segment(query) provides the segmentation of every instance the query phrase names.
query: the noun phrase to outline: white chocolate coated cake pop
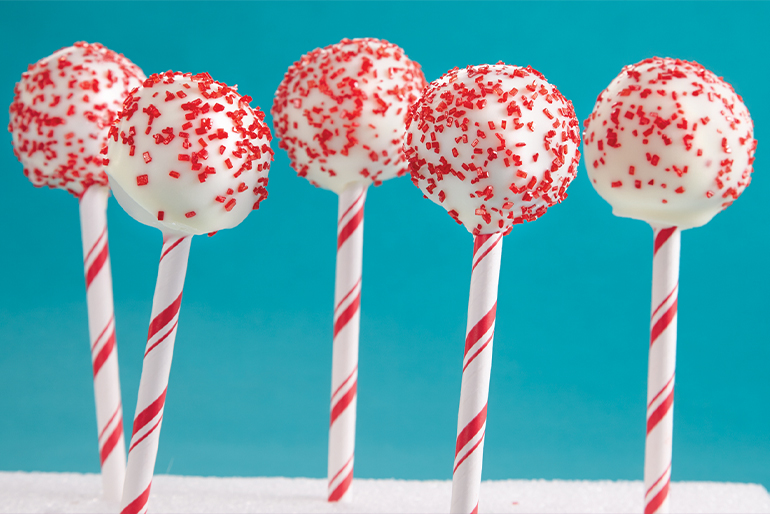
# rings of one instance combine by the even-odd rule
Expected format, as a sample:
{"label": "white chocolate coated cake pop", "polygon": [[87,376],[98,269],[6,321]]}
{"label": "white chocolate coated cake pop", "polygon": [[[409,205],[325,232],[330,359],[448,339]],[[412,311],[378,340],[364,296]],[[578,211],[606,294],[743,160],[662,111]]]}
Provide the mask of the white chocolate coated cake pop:
{"label": "white chocolate coated cake pop", "polygon": [[411,107],[407,122],[406,151],[413,181],[427,197],[445,208],[453,218],[475,235],[510,231],[512,225],[537,219],[551,206],[566,198],[566,189],[577,172],[580,139],[578,122],[572,104],[535,69],[497,63],[452,70],[428,86],[419,101]]}
{"label": "white chocolate coated cake pop", "polygon": [[264,112],[249,107],[250,97],[239,95],[236,90],[214,80],[206,73],[196,75],[169,72],[150,76],[139,89],[132,92],[126,99],[119,117],[110,129],[105,159],[113,193],[123,208],[138,221],[170,233],[185,235],[203,234],[237,226],[267,195],[268,173],[273,154],[270,148],[271,133],[264,121]]}
{"label": "white chocolate coated cake pop", "polygon": [[109,126],[116,115],[129,91],[139,86],[145,77],[141,70],[121,54],[117,54],[101,45],[78,42],[73,46],[62,49],[30,66],[15,87],[15,96],[10,108],[9,130],[12,134],[14,153],[24,167],[24,173],[36,187],[45,186],[67,190],[78,198],[92,184],[108,185],[100,151],[106,139]]}
{"label": "white chocolate coated cake pop", "polygon": [[287,151],[294,169],[314,185],[340,193],[351,183],[360,182],[377,185],[388,179],[405,174],[407,167],[403,152],[403,128],[408,106],[414,102],[425,84],[424,77],[418,64],[408,59],[401,48],[386,41],[374,39],[344,39],[340,43],[310,52],[289,68],[277,91],[272,111],[276,136],[281,138],[279,146]]}
{"label": "white chocolate coated cake pop", "polygon": [[753,124],[746,106],[730,85],[699,64],[682,60],[656,57],[626,67],[599,96],[591,116],[585,121],[584,142],[588,174],[595,189],[612,206],[614,215],[638,219],[660,226],[676,226],[682,229],[702,226],[737,199],[750,182],[756,144],[753,134]]}

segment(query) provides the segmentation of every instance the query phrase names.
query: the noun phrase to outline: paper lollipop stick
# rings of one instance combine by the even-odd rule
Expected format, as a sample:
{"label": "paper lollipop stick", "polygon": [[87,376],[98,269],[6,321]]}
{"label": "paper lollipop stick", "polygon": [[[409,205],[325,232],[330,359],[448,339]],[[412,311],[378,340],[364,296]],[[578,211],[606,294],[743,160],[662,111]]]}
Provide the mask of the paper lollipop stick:
{"label": "paper lollipop stick", "polygon": [[139,222],[161,229],[164,237],[129,452],[125,484],[121,505],[123,514],[146,513],[157,454],[190,246],[191,237],[237,226],[266,198],[267,176],[272,155],[269,143],[271,136],[262,112],[249,106],[250,97],[240,96],[235,90],[205,74],[196,75],[169,72],[150,77],[126,98],[119,118],[111,128],[105,159],[112,189],[120,205]]}
{"label": "paper lollipop stick", "polygon": [[478,513],[489,386],[503,235],[509,233],[514,225],[539,218],[552,206],[566,198],[566,190],[576,173],[579,160],[577,122],[572,104],[536,70],[498,63],[452,70],[425,88],[420,99],[410,108],[406,126],[406,151],[413,181],[429,199],[445,208],[450,216],[475,236],[453,475],[451,513]]}
{"label": "paper lollipop stick", "polygon": [[353,478],[358,364],[358,353],[362,267],[364,206],[367,184],[352,184],[339,195],[339,202],[333,343],[332,385],[328,461],[328,501],[339,501],[349,488]]}
{"label": "paper lollipop stick", "polygon": [[140,85],[145,78],[141,70],[122,55],[97,44],[79,42],[70,47],[64,48],[30,66],[16,86],[14,100],[10,107],[9,129],[13,139],[14,153],[24,166],[24,175],[37,187],[46,186],[67,191],[79,199],[87,297],[88,317],[96,409],[99,457],[102,469],[103,494],[106,500],[116,501],[120,498],[125,468],[125,451],[112,293],[112,285],[107,235],[106,208],[109,191],[100,152],[107,138],[109,124],[115,117],[130,90]]}
{"label": "paper lollipop stick", "polygon": [[477,512],[481,477],[489,385],[492,362],[492,352],[497,304],[498,283],[502,248],[502,233],[488,234],[474,237],[474,246],[462,380],[453,476],[451,512]]}
{"label": "paper lollipop stick", "polygon": [[147,343],[145,351],[130,445],[122,512],[126,514],[143,512],[148,502],[159,443],[159,439],[178,323],[191,240],[191,236],[181,237],[164,237],[158,272]]}
{"label": "paper lollipop stick", "polygon": [[675,227],[663,228],[654,228],[653,271],[652,280],[652,310],[648,373],[647,416],[644,481],[645,487],[645,513],[668,512],[673,428],[673,407],[675,374],[678,283],[680,246],[680,231]]}
{"label": "paper lollipop stick", "polygon": [[329,439],[327,499],[333,502],[344,498],[353,480],[358,362],[359,323],[363,234],[363,210],[367,187],[404,174],[406,169],[403,151],[403,126],[407,109],[425,83],[419,65],[407,58],[402,49],[386,41],[367,39],[346,40],[308,53],[290,67],[276,93],[272,111],[277,136],[281,138],[280,147],[287,150],[293,168],[315,185],[339,194],[338,238],[333,342],[332,389]]}
{"label": "paper lollipop stick", "polygon": [[100,460],[102,471],[103,494],[109,501],[118,501],[121,495],[125,471],[126,454],[124,437],[122,408],[116,340],[106,213],[109,188],[94,184],[84,192],[79,203],[84,259],[89,329],[92,359]]}
{"label": "paper lollipop stick", "polygon": [[756,141],[753,137],[753,123],[746,107],[730,85],[699,64],[682,60],[654,57],[626,67],[599,96],[591,116],[585,122],[585,152],[589,177],[597,192],[612,205],[614,215],[647,221],[654,229],[654,245],[646,439],[644,474],[645,487],[644,508],[646,514],[668,513],[671,468],[680,231],[705,225],[717,214],[731,205],[751,182]]}

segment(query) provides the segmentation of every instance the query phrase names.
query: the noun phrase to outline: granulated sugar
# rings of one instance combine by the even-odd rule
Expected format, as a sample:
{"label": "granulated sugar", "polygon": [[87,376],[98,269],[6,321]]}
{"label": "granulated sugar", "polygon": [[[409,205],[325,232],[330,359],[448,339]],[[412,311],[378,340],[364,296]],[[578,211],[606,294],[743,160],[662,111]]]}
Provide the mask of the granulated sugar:
{"label": "granulated sugar", "polygon": [[[353,482],[349,501],[332,505],[325,501],[326,481],[322,479],[288,478],[237,478],[191,477],[160,475],[154,478],[149,508],[153,514],[170,513],[291,513],[433,513],[448,512],[451,493],[451,481],[418,481],[358,479]],[[502,480],[482,482],[479,512],[522,513],[642,513],[643,484],[639,481]],[[100,500],[100,476],[93,474],[0,472],[0,513],[85,513],[118,512],[119,505]],[[770,513],[770,496],[763,486],[755,484],[700,482],[676,482],[671,485],[671,513]]]}

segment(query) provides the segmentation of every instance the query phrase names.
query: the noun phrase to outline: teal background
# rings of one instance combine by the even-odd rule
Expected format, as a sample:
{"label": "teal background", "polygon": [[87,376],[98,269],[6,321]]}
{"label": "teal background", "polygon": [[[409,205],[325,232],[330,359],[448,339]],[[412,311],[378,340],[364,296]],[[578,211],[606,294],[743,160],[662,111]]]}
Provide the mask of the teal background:
{"label": "teal background", "polygon": [[[597,95],[625,65],[655,55],[697,60],[735,86],[751,111],[759,143],[753,183],[735,204],[703,228],[685,231],[682,241],[673,479],[754,482],[770,487],[770,411],[768,291],[770,287],[767,147],[769,143],[768,3],[583,2],[151,3],[1,3],[0,8],[0,105],[10,105],[14,85],[28,64],[78,40],[99,42],[129,57],[147,73],[169,70],[209,72],[215,79],[236,85],[266,111],[285,70],[305,52],[350,37],[380,37],[400,45],[432,81],[454,66],[502,61],[536,67],[572,101],[582,122],[589,114]],[[162,474],[325,477],[330,379],[335,243],[336,196],[297,178],[276,143],[267,201],[238,228],[193,241],[156,471]],[[517,226],[504,244],[483,478],[641,479],[643,469],[652,231],[642,222],[612,217],[610,207],[591,189],[583,163],[565,201],[535,223]],[[370,191],[366,208],[356,475],[370,478],[447,479],[451,477],[472,249],[472,237],[403,177]],[[99,472],[77,202],[64,192],[32,189],[4,134],[0,159],[5,185],[0,195],[0,218],[5,219],[0,260],[0,470]],[[130,219],[112,199],[108,210],[124,415],[132,420],[161,242],[160,233]]]}

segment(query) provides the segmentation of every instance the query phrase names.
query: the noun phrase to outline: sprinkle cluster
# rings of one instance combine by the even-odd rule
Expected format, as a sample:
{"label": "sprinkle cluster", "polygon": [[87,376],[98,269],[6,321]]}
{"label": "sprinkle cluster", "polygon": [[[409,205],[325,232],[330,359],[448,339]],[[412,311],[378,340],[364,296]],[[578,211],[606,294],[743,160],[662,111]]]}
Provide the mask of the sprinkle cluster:
{"label": "sprinkle cluster", "polygon": [[[197,74],[168,72],[151,76],[125,99],[119,117],[109,130],[108,145],[102,151],[116,198],[130,214],[139,220],[167,231],[196,234],[211,232],[236,226],[267,197],[268,173],[273,154],[269,144],[272,137],[261,110],[249,107],[251,97],[238,95],[236,89],[213,80],[208,73]],[[121,201],[125,194],[142,208],[132,208],[132,203]]]}
{"label": "sprinkle cluster", "polygon": [[675,59],[655,57],[626,67],[599,96],[591,116],[585,122],[584,142],[588,172],[595,189],[614,207],[615,214],[661,224],[687,228],[704,224],[734,201],[750,183],[757,140],[753,138],[753,124],[747,109],[732,87],[698,63]]}
{"label": "sprinkle cluster", "polygon": [[426,84],[420,66],[407,58],[402,49],[386,41],[370,39],[344,39],[340,43],[310,52],[289,68],[276,93],[272,112],[276,134],[281,140],[279,146],[288,152],[292,165],[299,175],[306,178],[315,185],[340,193],[349,183],[362,182],[380,185],[382,181],[405,173],[407,168],[402,148],[404,119],[408,108]]}
{"label": "sprinkle cluster", "polygon": [[475,235],[510,231],[513,225],[537,219],[551,206],[567,198],[566,189],[576,175],[580,154],[579,125],[572,104],[535,69],[497,63],[451,70],[427,87],[419,101],[411,107],[407,119],[406,152],[413,182],[433,201],[443,206],[456,221],[463,224]]}
{"label": "sprinkle cluster", "polygon": [[10,108],[10,122],[8,128],[12,135],[14,153],[24,167],[24,173],[36,187],[45,186],[67,190],[78,198],[92,184],[108,185],[99,152],[106,139],[109,125],[120,109],[123,100],[130,90],[140,85],[145,76],[140,69],[122,55],[114,52],[101,45],[78,42],[28,67],[15,87],[15,96]]}

